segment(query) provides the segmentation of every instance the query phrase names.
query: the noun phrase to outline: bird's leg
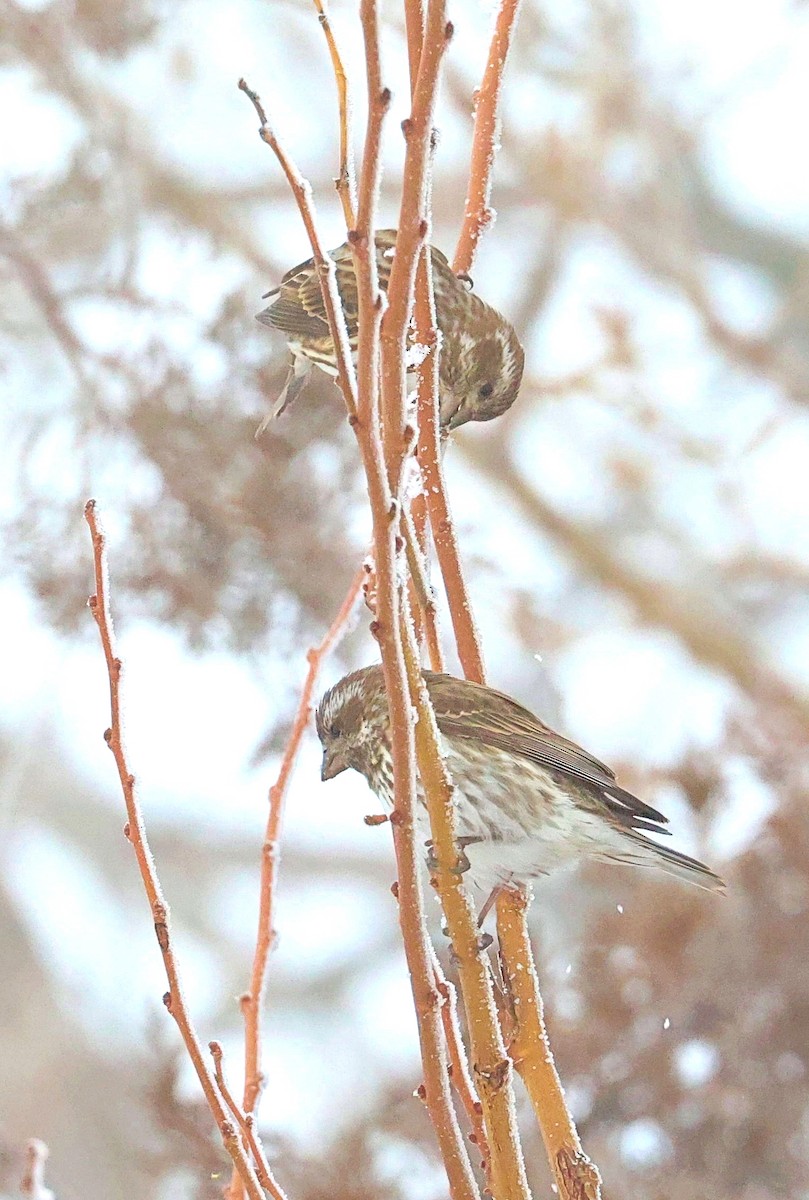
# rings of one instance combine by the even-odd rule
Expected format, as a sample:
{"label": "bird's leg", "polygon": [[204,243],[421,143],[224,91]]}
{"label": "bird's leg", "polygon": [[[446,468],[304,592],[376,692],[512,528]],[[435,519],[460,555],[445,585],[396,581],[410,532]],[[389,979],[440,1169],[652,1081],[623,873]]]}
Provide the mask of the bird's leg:
{"label": "bird's leg", "polygon": [[502,884],[496,886],[491,892],[484,904],[480,912],[478,919],[478,927],[481,927],[496,901],[500,893],[505,889],[507,885]]}
{"label": "bird's leg", "polygon": [[463,874],[470,870],[471,866],[470,860],[465,852],[467,847],[482,841],[483,839],[477,836],[462,835],[455,838],[460,851],[456,869],[459,874]]}

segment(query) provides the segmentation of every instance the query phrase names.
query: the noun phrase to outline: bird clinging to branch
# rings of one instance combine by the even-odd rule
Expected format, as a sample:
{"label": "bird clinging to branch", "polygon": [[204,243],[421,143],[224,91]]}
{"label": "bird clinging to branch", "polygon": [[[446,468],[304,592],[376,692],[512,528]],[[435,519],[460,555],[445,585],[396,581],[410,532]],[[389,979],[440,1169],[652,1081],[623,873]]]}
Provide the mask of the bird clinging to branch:
{"label": "bird clinging to branch", "polygon": [[[435,714],[444,757],[456,790],[457,831],[466,856],[471,882],[491,896],[483,911],[500,888],[538,878],[557,867],[589,857],[602,861],[654,867],[708,890],[723,890],[723,881],[703,863],[650,839],[646,833],[666,834],[667,817],[620,786],[607,766],[545,725],[539,718],[504,694],[474,682],[424,670],[423,675]],[[322,779],[328,780],[350,767],[364,775],[371,789],[389,806],[393,800],[393,770],[389,712],[382,667],[375,665],[348,674],[324,694],[316,714],[317,731],[323,747]]]}
{"label": "bird clinging to branch", "polygon": [[[447,431],[471,421],[488,421],[504,413],[516,399],[523,373],[524,351],[510,322],[470,290],[465,279],[454,274],[444,254],[431,247],[432,274],[437,324],[440,333],[439,388],[440,425]],[[293,357],[287,380],[272,415],[279,416],[301,392],[312,364],[336,376],[336,361],[318,274],[313,258],[287,271],[278,287],[264,295],[272,302],[256,316],[259,321],[284,333]],[[350,245],[346,243],[329,253],[335,262],[337,286],[344,310],[350,345],[356,352],[358,331],[357,285]],[[376,231],[377,267],[381,291],[387,291],[397,231],[388,229]]]}

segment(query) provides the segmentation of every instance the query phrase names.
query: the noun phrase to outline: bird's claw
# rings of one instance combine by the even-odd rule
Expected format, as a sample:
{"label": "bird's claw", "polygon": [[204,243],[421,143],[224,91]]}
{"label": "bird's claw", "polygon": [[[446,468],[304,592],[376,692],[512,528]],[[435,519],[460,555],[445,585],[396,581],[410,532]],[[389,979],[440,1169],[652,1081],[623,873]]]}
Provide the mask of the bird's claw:
{"label": "bird's claw", "polygon": [[[471,867],[470,860],[465,852],[466,847],[483,839],[475,836],[462,835],[457,838],[456,842],[459,849],[458,857],[454,866],[450,868],[450,873],[459,877],[463,876]],[[431,838],[424,843],[427,850],[426,862],[431,874],[439,871],[440,865],[434,851],[434,844]]]}
{"label": "bird's claw", "polygon": [[[476,942],[476,951],[481,954],[486,952],[493,943],[494,939],[489,933],[481,933]],[[460,959],[452,943],[450,943],[448,952],[450,960],[453,966],[458,967]]]}

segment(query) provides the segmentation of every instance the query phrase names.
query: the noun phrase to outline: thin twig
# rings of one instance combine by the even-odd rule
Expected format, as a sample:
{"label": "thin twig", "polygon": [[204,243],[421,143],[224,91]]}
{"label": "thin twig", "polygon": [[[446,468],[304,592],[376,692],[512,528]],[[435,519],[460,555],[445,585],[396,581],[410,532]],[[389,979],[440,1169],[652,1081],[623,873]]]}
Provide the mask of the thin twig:
{"label": "thin twig", "polygon": [[[376,572],[374,580],[376,615],[371,628],[380,645],[391,710],[391,735],[394,765],[395,843],[401,900],[400,916],[419,1029],[425,1084],[425,1097],[446,1169],[452,1200],[478,1200],[478,1192],[450,1095],[447,1060],[439,1011],[441,999],[433,984],[415,840],[416,778],[412,715],[400,639],[399,619],[400,601],[396,563],[399,506],[392,501],[380,432],[378,405],[374,403],[378,357],[374,351],[383,306],[375,278],[374,218],[379,165],[379,138],[370,133],[366,141],[377,161],[365,160],[362,167],[357,228],[351,240],[356,265],[359,318],[358,355],[359,373],[351,390],[345,393],[350,422],[355,431],[365,470],[372,518]],[[275,152],[289,181],[317,261],[319,242],[311,190],[269,129],[259,99],[242,80],[240,86],[253,102],[262,124],[260,134]],[[390,97],[383,88],[373,85],[369,100],[369,126],[380,127]],[[376,34],[376,5],[369,0],[363,6],[367,43],[373,47]],[[369,69],[369,81],[379,80],[374,68]],[[333,334],[337,323],[333,313],[329,318]],[[339,361],[341,346],[334,339]]]}
{"label": "thin twig", "polygon": [[482,649],[460,561],[444,478],[439,417],[439,347],[429,245],[423,248],[417,271],[414,306],[414,325],[417,344],[428,349],[418,368],[418,431],[417,458],[422,479],[422,494],[449,603],[451,620],[462,668],[467,678],[483,683],[485,675]]}
{"label": "thin twig", "polygon": [[[383,124],[391,103],[391,91],[382,85],[379,37],[379,14],[376,0],[361,0],[360,15],[365,47],[368,114],[359,187],[359,198],[356,227],[350,238],[357,284],[358,328],[358,409],[359,423],[355,428],[358,438],[370,436],[370,429],[379,423],[380,400],[379,387],[379,353],[381,321],[386,302],[379,285],[375,238],[375,218],[381,178],[381,143]],[[366,441],[367,452],[372,452],[371,441]]]}
{"label": "thin twig", "polygon": [[[106,663],[109,681],[111,720],[104,736],[116,763],[127,813],[126,835],[133,847],[149,904],[169,986],[163,1000],[178,1027],[227,1151],[240,1175],[250,1200],[263,1200],[261,1187],[209,1069],[185,1002],[179,971],[172,948],[169,909],[163,896],[149,844],[135,786],[135,777],[129,770],[122,739],[120,688],[122,662],[116,653],[108,596],[108,576],[104,536],[100,529],[94,499],[85,504],[85,516],[92,536],[95,583],[95,591],[88,603],[98,628]],[[282,1190],[276,1184],[273,1193],[275,1200],[284,1200]]]}
{"label": "thin twig", "polygon": [[480,1101],[477,1095],[469,1069],[458,1020],[456,988],[445,976],[435,953],[433,953],[433,963],[437,988],[444,1001],[441,1012],[452,1070],[451,1077],[453,1086],[465,1110],[473,1132],[470,1137],[481,1153],[481,1165],[486,1175],[487,1185],[491,1185],[491,1177],[488,1146]]}
{"label": "thin twig", "polygon": [[453,786],[442,757],[436,720],[418,662],[415,643],[407,637],[404,647],[411,695],[417,711],[415,737],[419,774],[427,803],[435,864],[433,879],[445,915],[458,971],[466,1012],[474,1076],[487,1136],[493,1196],[500,1200],[528,1200],[529,1194],[517,1127],[512,1078],[512,1064],[505,1051],[496,1012],[490,972],[480,944],[477,920],[459,870],[459,856],[454,832],[455,812]]}
{"label": "thin twig", "polygon": [[[369,114],[360,182],[360,196],[356,235],[352,239],[358,294],[358,420],[354,426],[366,474],[373,526],[376,573],[376,619],[371,627],[379,641],[390,708],[394,779],[394,846],[396,850],[400,922],[419,1029],[424,1077],[424,1097],[437,1137],[453,1200],[477,1200],[478,1190],[450,1097],[449,1070],[440,1015],[441,999],[434,986],[415,840],[416,778],[413,721],[401,642],[400,623],[402,596],[396,569],[400,505],[394,501],[389,482],[396,472],[386,460],[383,445],[379,396],[380,329],[384,306],[378,283],[374,231],[380,171],[381,128],[391,95],[381,84],[377,0],[362,0],[361,17],[365,44]],[[404,424],[404,374],[401,389],[388,396],[385,420],[401,430]],[[401,445],[394,442],[394,454],[401,453]]]}
{"label": "thin twig", "polygon": [[411,101],[415,91],[425,34],[425,17],[423,0],[405,0],[405,19],[411,93]]}
{"label": "thin twig", "polygon": [[[245,1047],[243,1111],[248,1116],[256,1110],[263,1086],[261,1025],[269,957],[275,940],[273,920],[277,875],[280,856],[280,835],[286,792],[310,714],[314,689],[323,661],[333,648],[344,629],[365,579],[365,571],[361,567],[356,574],[336,615],[320,644],[307,652],[308,670],[277,778],[270,789],[267,821],[262,848],[259,888],[259,906],[256,941],[249,990],[239,997],[245,1032]],[[239,1200],[241,1181],[234,1172],[229,1189],[229,1200]]]}
{"label": "thin twig", "polygon": [[259,136],[273,151],[286,177],[298,206],[308,234],[320,283],[335,356],[338,383],[343,393],[350,419],[356,418],[356,375],[353,364],[344,313],[337,288],[334,262],[323,250],[319,235],[311,186],[303,177],[268,122],[260,97],[242,78],[237,85],[249,98],[260,120]]}
{"label": "thin twig", "polygon": [[494,159],[499,137],[499,108],[504,72],[520,6],[522,0],[501,0],[482,81],[476,97],[470,173],[462,227],[453,262],[453,270],[459,274],[472,271],[480,237],[493,222],[495,214],[490,204]]}
{"label": "thin twig", "polygon": [[418,430],[417,458],[422,478],[422,500],[418,511],[425,511],[429,518],[440,569],[449,603],[450,615],[461,665],[466,677],[483,683],[485,672],[481,645],[460,561],[443,473],[439,418],[439,359],[437,326],[430,265],[430,248],[425,246],[417,270],[414,310],[415,336],[419,345],[428,349],[418,368]]}
{"label": "thin twig", "polygon": [[309,649],[306,656],[308,670],[277,778],[270,789],[268,815],[262,849],[257,937],[249,990],[239,999],[245,1028],[245,1087],[243,1103],[244,1111],[249,1114],[255,1110],[262,1087],[261,1058],[261,1018],[269,957],[275,937],[273,918],[279,855],[279,839],[287,788],[310,715],[314,688],[323,662],[338,640],[353,609],[366,574],[362,568],[354,576],[344,599],[332,623],[318,646]]}
{"label": "thin twig", "polygon": [[348,78],[329,18],[326,0],[313,0],[325,35],[334,72],[338,96],[340,143],[340,157],[339,174],[335,182],[347,229],[351,230],[355,227],[357,202],[351,130],[352,105]]}
{"label": "thin twig", "polygon": [[45,1186],[44,1179],[45,1164],[49,1156],[49,1151],[47,1145],[39,1139],[30,1139],[26,1146],[26,1165],[20,1184],[20,1194],[33,1200],[54,1200],[54,1193]]}
{"label": "thin twig", "polygon": [[446,594],[449,602],[450,616],[459,657],[465,677],[479,683],[485,683],[485,670],[482,648],[464,575],[445,483],[437,422],[433,404],[420,404],[418,459],[433,540]]}
{"label": "thin twig", "polygon": [[509,1048],[514,1064],[524,1083],[535,1112],[561,1200],[600,1200],[601,1184],[599,1172],[583,1151],[575,1125],[565,1102],[544,1025],[542,1001],[532,956],[527,920],[528,898],[523,890],[509,891],[501,895],[497,908],[497,926],[500,954],[511,1003],[514,1029]]}
{"label": "thin twig", "polygon": [[275,1185],[265,1153],[256,1132],[254,1114],[245,1114],[239,1106],[232,1094],[224,1077],[223,1064],[223,1052],[220,1042],[210,1041],[209,1048],[214,1064],[214,1075],[224,1101],[242,1131],[244,1143],[251,1154],[256,1174],[261,1185],[275,1197]]}
{"label": "thin twig", "polygon": [[412,312],[418,256],[429,229],[427,198],[435,104],[441,66],[453,34],[453,26],[447,21],[445,0],[430,0],[427,12],[425,35],[410,115],[403,123],[406,147],[396,249],[392,264],[387,293],[388,305],[381,328],[381,403],[384,445],[389,484],[394,498],[400,497],[404,463],[414,435],[406,428],[405,419],[407,336]]}
{"label": "thin twig", "polygon": [[411,509],[407,506],[402,509],[402,528],[405,544],[408,566],[413,592],[418,603],[425,636],[430,667],[434,671],[443,672],[445,667],[438,629],[438,620],[437,607],[433,590],[427,575],[427,570]]}

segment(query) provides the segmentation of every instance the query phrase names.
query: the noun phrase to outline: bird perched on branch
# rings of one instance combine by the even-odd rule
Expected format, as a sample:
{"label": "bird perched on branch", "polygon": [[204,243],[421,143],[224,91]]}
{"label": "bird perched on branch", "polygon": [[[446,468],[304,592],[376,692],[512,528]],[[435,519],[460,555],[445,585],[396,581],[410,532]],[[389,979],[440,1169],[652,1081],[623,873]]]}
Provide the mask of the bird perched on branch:
{"label": "bird perched on branch", "polygon": [[[441,337],[439,368],[441,427],[452,430],[469,421],[488,421],[504,413],[516,399],[523,373],[524,351],[511,324],[470,290],[464,277],[455,276],[445,255],[431,247],[432,274],[437,324]],[[286,382],[273,412],[280,416],[303,388],[311,363],[336,376],[336,362],[318,274],[312,258],[286,272],[279,287],[264,295],[272,302],[256,316],[259,321],[284,333],[294,359]],[[358,304],[356,278],[350,246],[346,243],[329,253],[336,266],[336,281],[345,314],[350,346],[356,353],[358,328]],[[380,289],[387,292],[396,238],[396,230],[378,230],[375,236]]]}
{"label": "bird perched on branch", "polygon": [[[564,864],[586,858],[638,866],[652,866],[708,890],[723,890],[723,881],[703,863],[649,839],[646,833],[667,834],[665,816],[621,787],[608,767],[551,729],[513,699],[487,686],[424,670],[423,675],[435,713],[444,758],[454,784],[457,832],[472,883],[489,894],[484,913],[499,888],[532,880]],[[349,674],[324,694],[316,714],[317,731],[323,747],[322,778],[327,781],[349,767],[361,773],[379,798],[389,806],[393,800],[393,772],[388,705],[381,666],[370,666]]]}

